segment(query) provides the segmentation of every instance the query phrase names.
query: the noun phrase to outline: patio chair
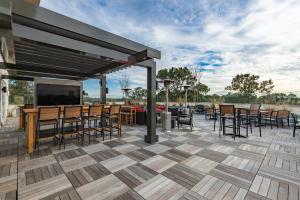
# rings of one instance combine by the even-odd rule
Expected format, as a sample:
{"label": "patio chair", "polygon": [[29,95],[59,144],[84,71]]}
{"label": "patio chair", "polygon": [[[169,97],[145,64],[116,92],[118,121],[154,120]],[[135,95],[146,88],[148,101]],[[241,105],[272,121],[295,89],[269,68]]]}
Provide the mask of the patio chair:
{"label": "patio chair", "polygon": [[[61,141],[64,145],[64,150],[65,148],[65,135],[71,134],[77,134],[78,141],[81,136],[81,143],[83,146],[84,138],[84,122],[82,114],[82,106],[65,106],[64,109],[64,113],[62,119],[62,123],[61,132],[62,136],[61,137]],[[71,130],[66,132],[66,125],[71,125]],[[74,130],[74,124],[76,125]],[[79,132],[82,130],[82,133]]]}
{"label": "patio chair", "polygon": [[[235,106],[233,105],[220,105],[220,122],[219,131],[219,135],[220,137],[221,129],[223,130],[223,135],[227,135],[225,129],[228,128],[232,128],[233,130],[233,136],[235,141],[236,131],[236,117]],[[232,125],[226,125],[226,120],[230,120],[232,121]]]}
{"label": "patio chair", "polygon": [[94,134],[97,139],[97,132],[101,132],[103,136],[103,124],[102,122],[103,108],[105,106],[101,105],[92,105],[94,106],[89,106],[88,116],[84,116],[84,120],[87,121],[87,132],[84,131],[84,134],[87,134],[89,138],[89,145],[90,143],[91,131],[94,131]]}
{"label": "patio chair", "polygon": [[205,110],[205,119],[209,119],[210,120],[215,118],[215,107],[207,107]]}
{"label": "patio chair", "polygon": [[246,137],[248,137],[248,133],[249,127],[250,125],[251,134],[252,132],[252,125],[250,121],[250,110],[249,110],[245,108],[239,108],[238,111],[238,118],[237,116],[238,121],[237,125],[237,129],[239,136],[241,136],[240,133],[241,128],[245,128],[246,130]]}
{"label": "patio chair", "polygon": [[263,112],[261,114],[261,120],[265,121],[264,122],[265,127],[267,124],[268,121],[269,123],[271,116],[272,118],[272,114],[273,110],[271,109],[266,109],[268,110],[263,110]]}
{"label": "patio chair", "polygon": [[274,124],[276,124],[276,125],[278,129],[278,118],[277,120],[278,111],[272,111],[269,121],[271,126],[271,130],[272,129]]}
{"label": "patio chair", "polygon": [[[111,105],[109,111],[109,113],[105,115],[107,122],[108,122],[108,126],[104,128],[104,131],[109,131],[110,133],[110,140],[112,137],[113,129],[117,129],[118,133],[118,136],[121,136],[121,105]],[[103,141],[104,139],[104,133],[103,135]]]}
{"label": "patio chair", "polygon": [[124,106],[126,107],[121,107],[121,119],[124,124],[129,124],[133,126],[136,125],[136,109],[133,109],[135,108],[128,106]]}
{"label": "patio chair", "polygon": [[281,124],[282,129],[284,125],[284,121],[285,119],[289,127],[289,120],[290,112],[286,110],[279,110],[277,114],[277,128],[279,127],[279,123],[281,123]]}
{"label": "patio chair", "polygon": [[182,125],[186,125],[190,126],[190,130],[192,131],[193,125],[193,113],[191,112],[188,114],[182,113],[184,112],[179,111],[178,114],[177,119],[177,123],[178,131],[180,126],[182,127]]}
{"label": "patio chair", "polygon": [[258,126],[262,125],[257,123],[259,123],[260,111],[261,104],[251,104],[250,106],[250,110],[249,115],[250,123],[253,122],[254,122],[255,126],[260,125]]}
{"label": "patio chair", "polygon": [[[60,142],[60,137],[57,137],[57,135],[59,127],[60,107],[40,107],[38,110],[37,122],[36,127],[37,132],[35,144],[38,150],[38,155],[39,153],[40,140],[43,139],[53,137],[54,143],[57,138]],[[53,125],[53,133],[43,132],[42,134],[41,130],[41,127],[44,126],[50,126]]]}
{"label": "patio chair", "polygon": [[293,119],[293,127],[294,125],[293,130],[293,137],[295,137],[296,129],[300,129],[300,123],[298,119],[298,115],[297,117],[296,115],[292,113],[291,115]]}

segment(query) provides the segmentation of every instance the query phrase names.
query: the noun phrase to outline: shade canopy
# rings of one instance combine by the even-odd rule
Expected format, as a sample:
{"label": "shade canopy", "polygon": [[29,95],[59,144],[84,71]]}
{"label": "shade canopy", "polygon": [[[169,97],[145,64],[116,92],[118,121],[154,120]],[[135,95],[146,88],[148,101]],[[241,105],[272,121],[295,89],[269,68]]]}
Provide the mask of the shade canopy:
{"label": "shade canopy", "polygon": [[1,48],[1,54],[3,58],[3,62],[0,66],[0,68],[7,69],[11,75],[36,76],[82,80],[90,78],[95,78],[101,75],[109,73],[135,65],[147,67],[153,66],[154,59],[160,59],[161,53],[157,50],[144,45],[108,32],[43,8],[25,2],[21,0],[1,0],[0,5],[0,26]]}

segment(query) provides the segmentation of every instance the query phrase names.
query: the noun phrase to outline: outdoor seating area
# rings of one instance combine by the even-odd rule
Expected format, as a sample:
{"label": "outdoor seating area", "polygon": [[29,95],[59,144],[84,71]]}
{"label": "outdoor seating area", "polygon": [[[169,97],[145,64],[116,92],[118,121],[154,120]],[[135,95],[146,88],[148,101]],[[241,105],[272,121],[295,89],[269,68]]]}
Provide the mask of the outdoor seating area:
{"label": "outdoor seating area", "polygon": [[[51,143],[40,150],[40,155],[36,152],[30,155],[22,148],[19,164],[19,199],[65,198],[70,199],[88,199],[92,198],[103,199],[214,199],[280,199],[299,198],[300,180],[298,163],[300,138],[298,133],[294,138],[291,134],[292,127],[277,128],[261,127],[263,134],[260,138],[258,127],[253,127],[252,133],[247,138],[237,137],[234,141],[231,136],[219,136],[218,131],[213,130],[214,121],[205,119],[204,115],[195,114],[193,118],[194,126],[192,131],[187,127],[178,130],[174,128],[171,133],[161,132],[161,128],[157,128],[157,132],[160,137],[160,142],[153,144],[148,144],[143,141],[145,126],[139,126],[123,125],[121,138],[116,134],[112,135],[112,139],[102,141],[101,137],[91,137],[90,145],[87,141],[83,146],[76,140],[67,140],[65,149]],[[3,164],[1,168],[0,188],[4,193],[5,199],[12,199],[16,185],[16,159],[12,154],[0,157]],[[23,132],[19,137],[24,137]]]}
{"label": "outdoor seating area", "polygon": [[[256,22],[252,15],[265,10],[255,6],[257,2],[226,10],[224,3],[203,6],[213,10],[213,15],[198,8],[189,8],[178,14],[182,20],[169,14],[183,8],[158,0],[157,5],[165,4],[165,8],[147,6],[143,11],[145,16],[140,14],[145,4],[125,2],[133,7],[126,13],[122,1],[111,2],[93,1],[93,9],[85,2],[61,1],[57,7],[48,2],[41,6],[39,0],[1,0],[0,5],[0,195],[0,200],[197,200],[300,200],[300,98],[285,88],[290,93],[284,93],[284,80],[277,75],[265,80],[269,72],[263,75],[263,69],[257,70],[258,75],[247,73],[254,71],[254,64],[258,64],[269,57],[268,53],[283,48],[275,41],[280,35],[271,36],[276,48],[270,49],[272,45],[256,40],[257,46],[248,43],[251,39],[250,35],[242,35]],[[242,48],[226,44],[226,39],[231,41],[240,36],[248,39],[233,45],[245,44]],[[236,18],[228,32],[225,25],[231,17]],[[259,57],[259,48],[265,48],[266,57]],[[69,17],[70,10],[75,13],[80,12],[80,16]],[[130,22],[132,12],[140,15]],[[185,38],[187,33],[194,36],[179,42],[180,38]],[[200,23],[194,24],[198,17],[206,19]],[[245,71],[235,67],[242,64],[246,66]],[[208,41],[197,46],[195,40],[203,42],[203,38]],[[218,24],[220,16],[224,22],[224,27]],[[248,21],[242,21],[247,10]],[[79,21],[82,16],[90,24]],[[118,24],[121,15],[125,22]],[[222,44],[217,49],[213,42]],[[167,20],[162,22],[161,12]],[[277,59],[261,67],[271,65]],[[137,42],[126,37],[142,40]],[[103,30],[102,26],[112,30]],[[279,84],[275,87],[273,80]],[[234,28],[241,23],[242,27]],[[297,51],[293,48],[289,53]],[[64,12],[59,13],[55,8]],[[113,14],[107,13],[106,8]],[[241,11],[245,7],[250,9]]]}

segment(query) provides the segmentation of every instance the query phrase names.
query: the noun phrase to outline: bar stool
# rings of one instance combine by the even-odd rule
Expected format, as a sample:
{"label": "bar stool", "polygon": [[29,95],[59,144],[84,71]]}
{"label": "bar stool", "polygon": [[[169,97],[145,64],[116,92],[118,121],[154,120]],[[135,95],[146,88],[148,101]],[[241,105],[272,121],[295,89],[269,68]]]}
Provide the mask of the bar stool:
{"label": "bar stool", "polygon": [[132,126],[136,124],[136,110],[131,107],[121,107],[121,117],[122,121],[124,124],[128,124],[132,125]]}
{"label": "bar stool", "polygon": [[[86,133],[84,130],[84,134],[86,134],[88,135],[89,139],[89,143],[90,145],[90,141],[91,131],[94,131],[94,134],[97,138],[97,132],[101,132],[103,135],[103,126],[102,122],[103,108],[105,106],[101,105],[92,105],[94,106],[89,106],[88,116],[84,116],[84,120],[87,121],[88,127],[87,126],[88,132]],[[100,127],[98,126],[99,124],[100,126]]]}
{"label": "bar stool", "polygon": [[[118,136],[121,136],[121,106],[119,105],[111,105],[109,111],[109,113],[105,115],[107,122],[108,120],[108,127],[107,127],[103,130],[111,132],[110,133],[110,140],[112,137],[113,129],[117,129],[118,131]],[[104,139],[104,133],[103,135],[103,141]]]}
{"label": "bar stool", "polygon": [[[226,135],[226,131],[225,128],[232,128],[233,130],[233,137],[235,141],[236,131],[236,117],[235,106],[233,105],[220,105],[220,120],[219,135],[220,137],[221,127],[223,131],[223,135]],[[232,120],[232,125],[225,125],[226,121],[227,120]]]}
{"label": "bar stool", "polygon": [[[64,112],[62,120],[61,134],[61,142],[63,142],[65,149],[65,135],[77,133],[77,138],[81,137],[81,142],[83,146],[84,138],[84,121],[82,115],[82,106],[65,106],[64,108]],[[65,125],[67,124],[71,125],[72,130],[68,133],[69,132],[65,132]],[[74,130],[74,123],[76,124],[76,129]],[[81,135],[79,127],[81,127],[82,133]],[[72,131],[76,131],[74,132]]]}
{"label": "bar stool", "polygon": [[[54,143],[56,138],[56,136],[58,132],[59,126],[60,107],[40,107],[38,110],[37,122],[36,126],[37,134],[35,145],[36,145],[38,150],[38,155],[39,153],[39,149],[40,139],[47,138],[53,136]],[[41,133],[41,129],[40,131],[41,126],[50,126],[48,125],[53,125],[54,135],[42,134]]]}

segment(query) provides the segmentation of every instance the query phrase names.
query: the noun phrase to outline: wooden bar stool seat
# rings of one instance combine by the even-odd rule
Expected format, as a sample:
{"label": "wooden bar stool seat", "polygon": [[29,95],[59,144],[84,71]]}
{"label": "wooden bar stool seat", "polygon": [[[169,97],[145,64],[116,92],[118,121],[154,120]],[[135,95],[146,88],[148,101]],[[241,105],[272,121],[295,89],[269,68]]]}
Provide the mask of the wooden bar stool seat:
{"label": "wooden bar stool seat", "polygon": [[[105,115],[107,121],[109,125],[104,128],[104,131],[109,131],[110,133],[110,139],[112,138],[112,134],[114,129],[116,129],[118,132],[118,136],[121,136],[121,106],[119,105],[111,105],[109,111],[109,113]],[[103,135],[103,141],[104,139],[104,133]]]}
{"label": "wooden bar stool seat", "polygon": [[[90,143],[91,131],[94,131],[94,135],[97,137],[97,132],[101,132],[101,133],[104,137],[103,129],[103,125],[102,121],[103,111],[104,106],[102,105],[92,105],[94,106],[89,106],[89,108],[88,115],[83,117],[85,122],[86,120],[87,122],[87,126],[88,124],[87,131],[86,133],[84,130],[84,134],[87,134],[89,138],[89,145]],[[87,128],[83,129],[86,130],[86,129]]]}
{"label": "wooden bar stool seat", "polygon": [[[61,143],[63,143],[65,149],[65,135],[72,134],[70,135],[75,134],[77,135],[77,139],[81,138],[81,143],[83,146],[84,138],[84,130],[83,128],[84,126],[82,114],[82,106],[65,106],[64,109],[64,113],[62,118],[61,137]],[[66,132],[66,125],[71,125],[71,130],[70,132]],[[75,131],[74,128],[74,123],[76,126]]]}
{"label": "wooden bar stool seat", "polygon": [[[53,137],[53,140],[57,139],[61,140],[59,136],[57,137],[59,126],[60,107],[40,107],[38,110],[37,122],[36,126],[37,134],[35,145],[36,144],[38,151],[38,155],[39,153],[40,140],[46,138]],[[48,125],[53,125],[53,133],[42,133],[41,130],[41,126],[50,126]]]}

